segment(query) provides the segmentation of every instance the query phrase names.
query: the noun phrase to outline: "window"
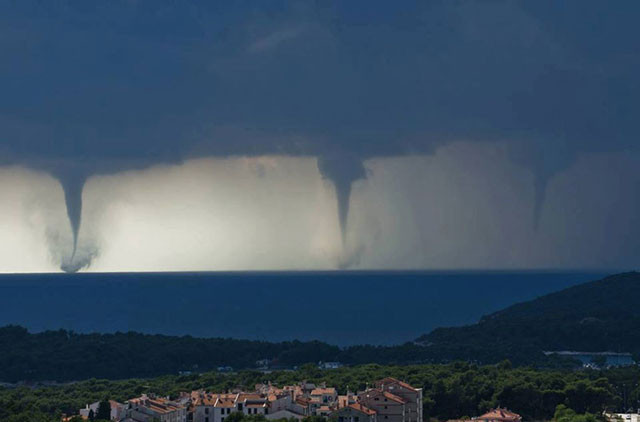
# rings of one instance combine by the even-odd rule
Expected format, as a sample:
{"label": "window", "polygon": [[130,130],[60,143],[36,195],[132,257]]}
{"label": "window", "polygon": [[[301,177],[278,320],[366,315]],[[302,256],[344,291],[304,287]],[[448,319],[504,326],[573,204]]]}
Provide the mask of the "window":
{"label": "window", "polygon": [[359,422],[359,417],[357,416],[353,418],[354,422]]}
{"label": "window", "polygon": [[224,422],[224,419],[226,418],[222,417],[221,420],[221,422]]}
{"label": "window", "polygon": [[205,409],[205,414],[209,415],[207,414],[209,414],[209,409],[207,406]]}
{"label": "window", "polygon": [[389,408],[385,405],[384,408],[385,409]]}
{"label": "window", "polygon": [[209,417],[205,417],[205,422],[209,422]]}
{"label": "window", "polygon": [[338,422],[344,422],[344,417],[340,416],[338,419]]}
{"label": "window", "polygon": [[242,403],[238,403],[238,411],[242,411],[243,409],[243,405]]}
{"label": "window", "polygon": [[385,419],[388,419],[388,415],[385,415]]}

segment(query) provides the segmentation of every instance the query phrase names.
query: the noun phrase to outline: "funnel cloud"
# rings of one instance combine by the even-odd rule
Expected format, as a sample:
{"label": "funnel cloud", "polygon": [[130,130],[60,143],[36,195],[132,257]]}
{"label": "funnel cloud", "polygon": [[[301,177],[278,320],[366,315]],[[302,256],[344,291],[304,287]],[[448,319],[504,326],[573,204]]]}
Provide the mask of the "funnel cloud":
{"label": "funnel cloud", "polygon": [[69,263],[72,267],[77,249],[78,237],[81,223],[82,207],[82,192],[85,181],[83,177],[78,175],[67,175],[59,177],[64,191],[65,202],[73,237],[73,248]]}
{"label": "funnel cloud", "polygon": [[334,186],[337,204],[337,209],[343,245],[346,241],[347,225],[352,185],[356,181],[366,177],[365,169],[361,161],[357,158],[341,156],[335,156],[331,158],[321,157],[318,161],[318,167],[320,172],[324,177],[332,182]]}
{"label": "funnel cloud", "polygon": [[[562,216],[548,208],[551,187],[580,160],[593,155],[635,154],[640,146],[637,113],[640,108],[640,31],[634,19],[640,12],[640,3],[630,0],[611,3],[589,0],[562,3],[542,1],[455,2],[446,0],[425,2],[350,1],[190,2],[189,6],[169,0],[91,2],[26,0],[0,3],[0,78],[6,82],[0,101],[0,164],[47,172],[61,183],[72,237],[71,253],[58,263],[71,272],[87,266],[98,251],[92,247],[79,254],[88,222],[83,221],[83,188],[87,180],[201,159],[226,160],[275,156],[317,160],[317,171],[334,186],[336,220],[343,248],[351,237],[354,218],[352,191],[355,182],[369,183],[364,162],[431,156],[461,141],[490,149],[504,144],[513,163],[532,175],[527,191],[529,212],[518,217],[538,234]],[[427,198],[435,205],[440,198]]]}

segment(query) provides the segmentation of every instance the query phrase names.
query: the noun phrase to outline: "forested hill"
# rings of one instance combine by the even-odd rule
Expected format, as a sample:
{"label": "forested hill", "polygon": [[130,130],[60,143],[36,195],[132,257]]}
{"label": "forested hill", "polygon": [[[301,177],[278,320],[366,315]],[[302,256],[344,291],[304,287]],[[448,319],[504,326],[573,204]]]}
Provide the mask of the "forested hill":
{"label": "forested hill", "polygon": [[230,366],[234,368],[253,368],[260,359],[274,359],[274,363],[290,366],[317,361],[336,356],[340,351],[338,347],[319,342],[301,342],[297,341],[276,343],[235,339],[213,338],[206,339],[187,336],[148,335],[134,332],[107,334],[80,334],[65,330],[30,333],[23,327],[15,326],[0,327],[0,381],[45,380],[65,381],[92,378],[120,379],[134,377],[149,377],[167,374],[175,374],[181,371],[202,371],[213,370],[220,366]]}
{"label": "forested hill", "polygon": [[500,350],[521,348],[544,350],[605,351],[640,353],[640,272],[630,272],[607,277],[601,280],[586,283],[544,296],[528,302],[520,303],[484,317],[477,324],[461,327],[439,328],[417,340],[431,348],[467,348],[471,350],[489,345],[493,345]]}
{"label": "forested hill", "polygon": [[437,363],[464,360],[484,364],[493,364],[508,358],[514,365],[529,365],[541,367],[569,367],[580,363],[556,356],[544,356],[544,350],[608,351],[631,352],[640,356],[640,273],[626,273],[577,286],[524,303],[519,304],[482,318],[478,324],[462,327],[437,329],[413,342],[395,346],[352,346],[343,348],[325,343],[292,341],[279,343],[219,338],[178,337],[135,333],[93,334],[80,334],[64,330],[29,333],[25,328],[16,326],[0,327],[0,381],[79,380],[93,377],[115,379],[135,377],[149,377],[186,371],[206,371],[229,365],[235,369],[255,368],[258,360],[268,359],[273,367],[287,368],[320,361],[336,361],[351,365],[374,363],[383,364],[401,364]]}

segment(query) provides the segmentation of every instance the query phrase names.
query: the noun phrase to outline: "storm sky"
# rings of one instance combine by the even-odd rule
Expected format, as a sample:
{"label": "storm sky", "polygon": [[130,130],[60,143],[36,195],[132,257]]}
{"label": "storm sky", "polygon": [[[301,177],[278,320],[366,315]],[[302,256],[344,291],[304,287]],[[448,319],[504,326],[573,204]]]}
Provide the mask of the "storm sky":
{"label": "storm sky", "polygon": [[96,270],[107,271],[380,268],[637,268],[640,251],[640,161],[638,115],[640,108],[640,3],[633,1],[464,1],[226,2],[22,0],[0,2],[0,245],[0,271]]}

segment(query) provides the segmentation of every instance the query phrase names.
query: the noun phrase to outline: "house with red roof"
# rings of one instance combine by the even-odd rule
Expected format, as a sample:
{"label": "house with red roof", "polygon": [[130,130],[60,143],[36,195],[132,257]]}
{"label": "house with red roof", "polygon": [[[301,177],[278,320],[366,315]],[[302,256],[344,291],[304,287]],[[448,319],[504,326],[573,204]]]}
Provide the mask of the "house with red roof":
{"label": "house with red roof", "polygon": [[522,417],[518,414],[513,412],[505,408],[499,408],[489,410],[488,412],[480,416],[476,417],[471,420],[481,422],[522,422]]}

